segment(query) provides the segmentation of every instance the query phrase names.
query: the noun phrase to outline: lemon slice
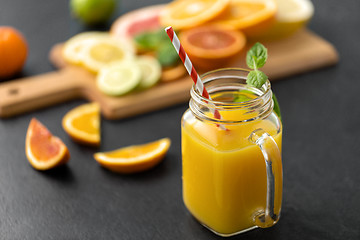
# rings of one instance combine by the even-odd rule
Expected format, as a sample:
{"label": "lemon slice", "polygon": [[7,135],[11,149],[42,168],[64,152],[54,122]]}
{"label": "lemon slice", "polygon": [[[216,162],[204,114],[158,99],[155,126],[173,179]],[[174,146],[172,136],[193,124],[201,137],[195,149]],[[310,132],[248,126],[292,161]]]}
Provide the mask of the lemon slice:
{"label": "lemon slice", "polygon": [[92,41],[96,41],[96,39],[103,38],[109,38],[110,36],[108,33],[104,32],[99,32],[93,31],[95,32],[85,32],[78,34],[66,41],[64,45],[62,54],[66,61],[73,64],[81,64],[83,55],[82,52],[84,48],[83,47],[87,45],[87,42]]}
{"label": "lemon slice", "polygon": [[130,42],[122,39],[110,38],[101,38],[94,41],[90,41],[84,46],[82,58],[83,63],[85,68],[91,71],[96,73],[103,67],[113,62],[134,58],[135,54],[135,50]]}
{"label": "lemon slice", "polygon": [[102,68],[97,76],[97,85],[100,90],[104,93],[108,95],[115,96],[119,96],[127,93],[136,88],[139,84],[141,80],[142,76],[142,72],[140,67],[135,60],[128,60],[126,61],[116,62]]}
{"label": "lemon slice", "polygon": [[142,72],[142,78],[140,83],[138,87],[140,90],[149,88],[153,86],[160,80],[161,74],[161,66],[159,62],[156,58],[149,56],[139,56],[136,61],[140,68]]}
{"label": "lemon slice", "polygon": [[124,173],[134,173],[144,171],[149,169],[160,163],[166,154],[171,144],[171,140],[168,138],[164,138],[147,144],[135,145],[122,148],[113,151],[96,153],[94,155],[95,160],[103,167],[115,172]]}
{"label": "lemon slice", "polygon": [[310,0],[274,0],[278,7],[278,10],[275,17],[275,22],[271,28],[263,34],[266,38],[275,39],[284,37],[289,36],[293,34],[306,25],[312,17],[314,13],[314,6]]}

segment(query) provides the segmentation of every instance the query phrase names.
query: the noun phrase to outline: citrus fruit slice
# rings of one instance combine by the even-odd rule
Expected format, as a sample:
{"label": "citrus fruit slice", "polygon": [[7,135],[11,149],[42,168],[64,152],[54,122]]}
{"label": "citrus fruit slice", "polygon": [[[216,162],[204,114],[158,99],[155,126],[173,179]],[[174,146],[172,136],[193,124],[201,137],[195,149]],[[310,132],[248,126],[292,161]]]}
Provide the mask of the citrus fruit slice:
{"label": "citrus fruit slice", "polygon": [[142,72],[142,77],[138,87],[141,90],[149,88],[153,86],[160,80],[161,74],[162,73],[161,66],[159,62],[156,58],[149,56],[144,56],[146,55],[142,56],[139,56],[136,60],[136,61],[140,68]]}
{"label": "citrus fruit slice", "polygon": [[97,32],[93,31],[95,32],[84,32],[76,35],[71,38],[65,42],[62,53],[65,60],[70,63],[75,64],[81,64],[82,60],[84,46],[90,41],[93,41],[99,38],[108,38],[110,34],[103,32]]}
{"label": "citrus fruit slice", "polygon": [[142,71],[140,67],[135,60],[128,60],[126,61],[116,62],[107,66],[102,68],[99,73],[97,77],[97,85],[99,89],[104,93],[108,95],[115,96],[120,96],[125,94],[136,88],[139,84],[141,80],[142,76]]}
{"label": "citrus fruit slice", "polygon": [[62,125],[65,131],[72,139],[80,143],[88,145],[97,146],[100,144],[101,135],[100,134],[100,107],[98,103],[93,102],[93,103],[84,104],[77,107],[73,109],[66,113],[62,120]]}
{"label": "citrus fruit slice", "polygon": [[208,70],[209,69],[216,68],[224,66],[232,60],[240,51],[244,49],[246,42],[245,36],[239,31],[228,29],[223,26],[217,25],[209,25],[182,31],[180,37],[180,41],[188,54],[195,67]]}
{"label": "citrus fruit slice", "polygon": [[156,30],[160,28],[159,17],[160,12],[164,7],[164,5],[157,5],[148,7],[136,10],[129,13],[123,15],[117,19],[112,25],[110,30],[110,34],[115,37],[123,38],[131,40],[135,35],[141,33],[145,31],[151,31]]}
{"label": "citrus fruit slice", "polygon": [[115,172],[124,173],[132,173],[144,171],[149,169],[153,167],[159,163],[163,159],[167,152],[170,146],[171,142],[169,138],[164,138],[150,143],[139,145],[135,145],[122,148],[113,151],[107,152],[102,152],[94,154],[95,160],[103,167]]}
{"label": "citrus fruit slice", "polygon": [[275,23],[271,26],[269,30],[262,33],[259,37],[266,37],[269,39],[277,39],[289,36],[293,34],[306,25],[312,17],[314,13],[314,6],[310,0],[274,0],[277,4],[278,8],[275,18]]}
{"label": "citrus fruit slice", "polygon": [[262,32],[267,29],[273,24],[275,16],[277,9],[276,3],[272,0],[231,0],[229,6],[220,14],[211,21],[220,24],[224,24],[243,31],[247,36],[252,36]]}
{"label": "citrus fruit slice", "polygon": [[169,4],[161,11],[160,16],[160,23],[164,26],[171,26],[175,29],[179,30],[198,26],[208,21],[216,16],[226,9],[229,4],[230,0],[195,0],[191,1],[187,0],[177,0]]}
{"label": "citrus fruit slice", "polygon": [[134,58],[135,52],[133,45],[129,42],[125,40],[121,39],[112,38],[101,38],[94,41],[89,42],[84,46],[82,60],[84,67],[91,71],[96,73],[103,67],[111,63],[112,62],[124,60]]}
{"label": "citrus fruit slice", "polygon": [[30,122],[27,132],[26,136],[25,149],[26,155],[29,162],[35,169],[40,170],[47,170],[66,163],[69,159],[70,155],[68,150],[64,143],[57,137],[53,136],[49,130],[34,117]]}
{"label": "citrus fruit slice", "polygon": [[162,69],[161,81],[164,82],[168,82],[176,80],[185,75],[186,71],[186,70],[183,64],[181,63],[173,67],[169,67],[165,68]]}
{"label": "citrus fruit slice", "polygon": [[21,70],[26,60],[28,51],[27,43],[25,39],[21,33],[15,29],[11,27],[4,26],[0,26],[0,78],[7,78],[12,76]]}

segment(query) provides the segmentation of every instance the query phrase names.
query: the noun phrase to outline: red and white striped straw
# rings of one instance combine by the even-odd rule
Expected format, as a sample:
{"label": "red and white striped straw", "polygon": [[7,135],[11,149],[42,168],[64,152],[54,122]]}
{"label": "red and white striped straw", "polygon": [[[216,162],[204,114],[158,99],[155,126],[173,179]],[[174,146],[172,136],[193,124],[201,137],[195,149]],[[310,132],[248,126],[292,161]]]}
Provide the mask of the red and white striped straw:
{"label": "red and white striped straw", "polygon": [[[204,86],[202,81],[200,77],[196,71],[193,65],[181,44],[176,34],[171,26],[167,27],[165,30],[171,41],[174,47],[182,61],[186,69],[193,80],[196,88],[203,97],[210,100],[212,99]],[[216,119],[220,119],[221,120],[222,118],[218,110],[214,108],[210,108],[210,110]],[[226,129],[223,125],[219,125],[219,126],[222,130],[226,130]],[[214,104],[209,103],[212,105]]]}

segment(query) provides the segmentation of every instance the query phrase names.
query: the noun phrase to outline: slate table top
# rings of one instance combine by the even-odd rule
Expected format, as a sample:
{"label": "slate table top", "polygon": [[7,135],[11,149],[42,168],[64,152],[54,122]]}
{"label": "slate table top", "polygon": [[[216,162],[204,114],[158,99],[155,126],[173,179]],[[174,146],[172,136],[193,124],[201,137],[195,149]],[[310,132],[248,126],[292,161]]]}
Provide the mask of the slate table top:
{"label": "slate table top", "polygon": [[[0,119],[0,239],[203,239],[221,239],[197,223],[186,210],[182,202],[181,183],[181,148],[180,121],[182,114],[187,108],[187,103],[127,119],[112,121],[102,119],[103,141],[99,150],[104,151],[128,145],[143,143],[168,136],[173,142],[164,162],[148,172],[127,176],[115,174],[100,167],[92,158],[95,149],[78,145],[71,141],[61,127],[61,119],[67,111],[85,102],[84,100],[75,100],[8,119]],[[284,79],[273,83],[272,87],[280,103],[284,121],[283,152],[284,184],[282,216],[278,224],[269,229],[257,229],[229,239],[328,239],[360,239],[360,106],[360,70],[359,66],[360,50],[360,2],[356,0],[337,1],[333,0],[313,0],[316,12],[308,28],[333,44],[339,52],[340,60],[337,65]],[[94,30],[85,27],[71,17],[67,1],[29,0],[0,0],[0,25],[11,25],[22,31],[28,40],[30,51],[25,67],[19,76],[30,76],[55,70],[48,60],[48,52],[54,44],[64,41],[76,33],[86,30]],[[66,166],[49,172],[39,172],[31,168],[26,159],[24,150],[26,129],[32,117],[36,117],[65,142],[71,153],[71,160]],[[154,0],[130,1],[122,0],[118,6],[116,14],[122,14],[138,8],[169,1]],[[95,29],[104,30],[109,29],[110,23]]]}

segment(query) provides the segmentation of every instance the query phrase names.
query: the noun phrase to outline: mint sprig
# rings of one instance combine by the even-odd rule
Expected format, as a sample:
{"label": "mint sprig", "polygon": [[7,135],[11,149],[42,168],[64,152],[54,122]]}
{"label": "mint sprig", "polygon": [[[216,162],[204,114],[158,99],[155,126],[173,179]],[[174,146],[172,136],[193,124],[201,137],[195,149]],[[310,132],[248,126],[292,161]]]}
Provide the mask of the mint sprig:
{"label": "mint sprig", "polygon": [[258,69],[264,66],[268,57],[267,50],[262,44],[257,42],[247,53],[246,58],[246,62],[248,67],[253,70],[249,72],[247,79],[247,84],[248,84],[257,88],[259,88],[265,83],[268,78],[265,73],[264,73]]}
{"label": "mint sprig", "polygon": [[[254,45],[247,53],[246,58],[246,62],[248,67],[253,70],[249,72],[246,82],[251,86],[258,88],[261,88],[268,78],[266,74],[258,69],[262,67],[265,65],[268,57],[267,47],[266,49],[261,43],[258,42],[254,44]],[[281,120],[281,114],[279,105],[276,97],[274,93],[273,92],[272,97],[274,104],[274,108],[273,106],[274,111],[279,117]]]}

